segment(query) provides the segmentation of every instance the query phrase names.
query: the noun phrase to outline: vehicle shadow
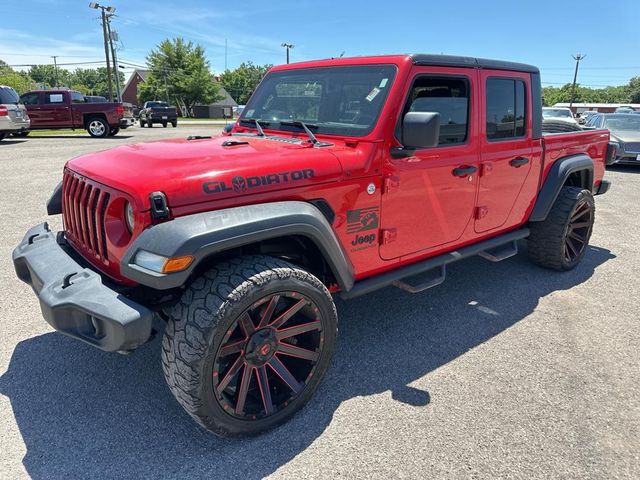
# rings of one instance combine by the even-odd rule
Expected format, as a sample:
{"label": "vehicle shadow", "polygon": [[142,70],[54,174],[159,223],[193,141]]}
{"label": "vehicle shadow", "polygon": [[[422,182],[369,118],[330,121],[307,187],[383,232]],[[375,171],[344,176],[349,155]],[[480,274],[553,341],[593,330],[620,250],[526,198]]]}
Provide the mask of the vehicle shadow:
{"label": "vehicle shadow", "polygon": [[5,145],[18,144],[23,143],[27,140],[22,138],[21,139],[7,138],[6,138],[1,141],[0,142],[0,146]]}
{"label": "vehicle shadow", "polygon": [[548,271],[529,264],[524,254],[491,266],[478,257],[451,266],[445,284],[414,296],[391,287],[349,302],[337,301],[341,329],[333,364],[317,394],[299,414],[280,428],[258,437],[232,440],[222,439],[201,430],[176,403],[165,384],[159,362],[159,338],[129,356],[106,354],[55,332],[24,340],[15,347],[7,373],[0,378],[0,393],[8,397],[27,450],[23,463],[32,478],[84,478],[99,474],[101,478],[172,478],[186,476],[193,478],[263,478],[304,451],[327,428],[341,403],[352,398],[390,391],[393,399],[421,409],[438,400],[409,384],[504,331],[533,312],[541,298],[555,291],[569,289],[588,280],[599,266],[616,256],[604,248],[590,247],[581,264],[573,271],[562,273]]}
{"label": "vehicle shadow", "polygon": [[[85,133],[79,132],[77,133],[68,134],[52,135],[40,135],[42,136],[34,135],[28,137],[28,141],[36,140],[57,139],[88,139],[93,137]],[[132,138],[134,135],[125,135],[117,134],[119,135],[96,138],[94,139],[98,141],[102,140],[111,141],[121,139],[125,139]]]}
{"label": "vehicle shadow", "polygon": [[608,171],[613,171],[623,173],[640,174],[640,165],[611,165],[606,167],[607,172]]}

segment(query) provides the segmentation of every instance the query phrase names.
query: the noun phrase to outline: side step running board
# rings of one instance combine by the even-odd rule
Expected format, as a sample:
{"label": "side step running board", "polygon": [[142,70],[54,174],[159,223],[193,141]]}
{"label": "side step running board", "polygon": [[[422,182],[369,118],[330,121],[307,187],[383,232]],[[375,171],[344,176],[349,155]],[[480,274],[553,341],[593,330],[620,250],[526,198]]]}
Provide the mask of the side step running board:
{"label": "side step running board", "polygon": [[446,278],[446,265],[442,265],[433,269],[434,273],[434,276],[428,280],[420,284],[415,286],[400,280],[393,282],[393,286],[401,289],[413,294],[422,292],[430,288],[434,287],[443,283]]}
{"label": "side step running board", "polygon": [[514,256],[518,253],[517,241],[515,240],[504,245],[478,253],[479,256],[489,261],[494,262],[499,262]]}
{"label": "side step running board", "polygon": [[407,266],[356,282],[351,290],[340,292],[342,298],[348,299],[357,297],[390,285],[395,285],[408,291],[422,291],[443,282],[441,282],[428,286],[429,282],[444,280],[445,269],[441,270],[439,275],[421,285],[413,286],[401,281],[402,280],[446,265],[469,257],[483,253],[485,258],[504,259],[514,255],[513,248],[516,241],[528,237],[530,233],[528,227],[518,230],[474,244],[464,247],[458,250],[439,255]]}

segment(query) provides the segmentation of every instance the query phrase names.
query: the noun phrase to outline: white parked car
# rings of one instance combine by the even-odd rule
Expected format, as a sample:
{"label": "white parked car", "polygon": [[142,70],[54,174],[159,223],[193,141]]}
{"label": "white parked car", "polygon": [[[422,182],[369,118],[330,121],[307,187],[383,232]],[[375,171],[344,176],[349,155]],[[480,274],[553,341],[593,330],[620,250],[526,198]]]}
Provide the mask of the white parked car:
{"label": "white parked car", "polygon": [[569,122],[578,125],[572,112],[569,108],[563,107],[543,107],[542,111],[543,119],[548,119],[561,120]]}

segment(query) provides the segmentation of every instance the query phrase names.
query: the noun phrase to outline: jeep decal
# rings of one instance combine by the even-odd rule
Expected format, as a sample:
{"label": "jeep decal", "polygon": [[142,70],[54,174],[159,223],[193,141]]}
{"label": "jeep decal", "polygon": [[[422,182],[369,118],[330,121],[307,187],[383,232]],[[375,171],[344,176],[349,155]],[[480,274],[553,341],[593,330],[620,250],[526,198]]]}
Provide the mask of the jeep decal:
{"label": "jeep decal", "polygon": [[378,206],[347,211],[347,233],[353,233],[371,230],[378,228],[379,221],[378,212],[379,208]]}
{"label": "jeep decal", "polygon": [[237,193],[241,193],[253,188],[275,184],[283,184],[316,177],[314,169],[302,169],[258,176],[243,177],[238,175],[231,178],[230,182],[224,181],[210,181],[203,183],[203,189],[206,194],[213,194],[228,191],[233,191]]}

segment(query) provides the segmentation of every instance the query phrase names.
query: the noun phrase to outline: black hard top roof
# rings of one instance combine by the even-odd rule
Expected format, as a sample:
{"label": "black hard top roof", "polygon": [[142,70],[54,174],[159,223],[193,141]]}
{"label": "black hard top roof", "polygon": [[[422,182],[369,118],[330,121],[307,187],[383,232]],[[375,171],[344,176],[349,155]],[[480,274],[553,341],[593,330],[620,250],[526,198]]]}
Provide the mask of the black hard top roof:
{"label": "black hard top roof", "polygon": [[539,69],[531,65],[513,62],[480,58],[448,55],[422,54],[412,54],[413,61],[414,65],[433,66],[443,66],[492,69],[501,70],[518,71],[522,72],[539,74]]}

